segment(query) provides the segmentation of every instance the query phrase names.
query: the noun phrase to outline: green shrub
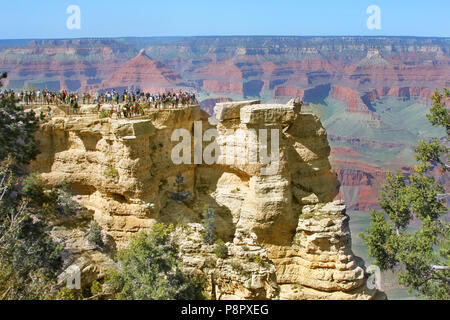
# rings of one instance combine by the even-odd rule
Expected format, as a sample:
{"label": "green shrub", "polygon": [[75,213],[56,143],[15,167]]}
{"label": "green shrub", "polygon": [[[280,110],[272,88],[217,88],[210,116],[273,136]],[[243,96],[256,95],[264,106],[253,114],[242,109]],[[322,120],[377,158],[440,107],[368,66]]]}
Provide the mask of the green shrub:
{"label": "green shrub", "polygon": [[1,162],[11,156],[13,160],[13,166],[15,170],[22,165],[26,165],[39,154],[39,149],[35,137],[35,133],[39,127],[39,121],[34,112],[28,112],[16,102],[19,102],[14,98],[5,98],[0,100],[0,162]]}
{"label": "green shrub", "polygon": [[[50,203],[46,206],[51,212],[54,207],[50,204],[54,198],[43,201],[39,196],[46,195],[41,182],[36,175],[28,180],[28,189],[25,193],[23,180],[15,178],[24,176],[24,167],[40,153],[34,136],[39,126],[38,120],[33,112],[25,111],[15,98],[6,97],[0,100],[0,164],[0,300],[28,300],[51,299],[53,295],[54,281],[62,265],[61,253],[62,247],[54,242],[47,232],[48,228],[41,220],[44,211],[39,204]],[[0,74],[0,88],[2,85],[1,80],[6,78],[7,74]]]}
{"label": "green shrub", "polygon": [[233,260],[230,264],[233,269],[239,273],[241,273],[244,269],[242,265],[242,264],[235,260]]}
{"label": "green shrub", "polygon": [[91,296],[95,296],[101,294],[103,290],[102,291],[102,286],[96,279],[92,284],[90,288],[90,290]]}
{"label": "green shrub", "polygon": [[228,249],[224,242],[222,240],[218,240],[220,241],[217,241],[215,250],[214,252],[218,258],[226,259],[228,256]]}
{"label": "green shrub", "polygon": [[57,195],[57,212],[62,215],[66,216],[73,215],[78,211],[82,209],[81,208],[80,204],[72,199],[73,195],[71,190],[68,184],[64,183],[63,183],[55,190],[54,191]]}
{"label": "green shrub", "polygon": [[92,221],[89,228],[88,233],[88,239],[89,243],[102,247],[104,244],[102,239],[102,235],[101,233],[102,229],[100,225],[95,221]]}
{"label": "green shrub", "polygon": [[210,245],[214,244],[215,240],[216,240],[215,229],[215,213],[213,209],[208,207],[205,208],[203,224],[204,228],[203,239],[204,243]]}
{"label": "green shrub", "polygon": [[22,188],[23,196],[29,200],[33,204],[38,206],[42,206],[44,202],[48,202],[48,196],[44,192],[44,185],[40,175],[35,173],[32,173],[23,180]]}
{"label": "green shrub", "polygon": [[40,175],[33,173],[26,177],[23,181],[23,196],[29,200],[28,207],[32,209],[34,215],[45,221],[58,216],[59,215],[64,215],[66,216],[75,214],[81,207],[77,202],[72,199],[72,193],[69,186],[64,183],[50,190],[45,190],[43,182]]}
{"label": "green shrub", "polygon": [[99,115],[100,120],[101,119],[108,118],[110,116],[108,112],[104,110],[102,110]]}
{"label": "green shrub", "polygon": [[174,230],[173,225],[169,226],[162,224],[156,224],[150,232],[142,232],[132,238],[129,248],[118,252],[117,258],[121,265],[120,270],[111,270],[107,278],[107,284],[111,286],[117,299],[128,300],[195,300],[204,299],[204,293],[205,281],[202,277],[192,275],[182,271],[182,265],[180,262],[178,249],[172,239],[171,234]]}
{"label": "green shrub", "polygon": [[73,290],[68,288],[68,287],[65,286],[61,288],[57,294],[56,299],[57,300],[68,300],[72,301],[77,300],[82,300],[83,298],[81,291],[82,290]]}
{"label": "green shrub", "polygon": [[261,256],[257,256],[253,258],[253,262],[260,264],[258,265],[262,265],[264,264],[264,260]]}
{"label": "green shrub", "polygon": [[104,172],[105,179],[106,178],[111,179],[115,179],[119,177],[119,173],[118,170],[111,166],[109,166]]}

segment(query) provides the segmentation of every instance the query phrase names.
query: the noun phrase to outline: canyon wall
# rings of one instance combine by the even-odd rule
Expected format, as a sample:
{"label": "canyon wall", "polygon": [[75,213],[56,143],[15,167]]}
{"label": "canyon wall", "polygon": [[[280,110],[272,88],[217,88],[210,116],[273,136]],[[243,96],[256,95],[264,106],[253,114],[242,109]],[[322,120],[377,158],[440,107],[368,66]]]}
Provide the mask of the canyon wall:
{"label": "canyon wall", "polygon": [[[46,184],[53,186],[65,182],[69,184],[88,214],[101,225],[105,237],[109,237],[113,248],[125,248],[131,236],[142,230],[147,230],[157,222],[171,223],[177,226],[175,237],[180,247],[180,257],[188,269],[205,276],[209,280],[209,290],[216,292],[221,299],[363,299],[384,298],[383,294],[367,287],[365,269],[362,260],[354,256],[351,249],[351,239],[345,205],[340,201],[333,201],[339,190],[339,182],[329,162],[330,149],[326,132],[317,116],[300,112],[301,105],[263,104],[256,100],[244,102],[226,102],[215,105],[215,121],[198,106],[176,109],[147,111],[146,115],[137,119],[98,119],[94,117],[54,117],[42,126],[38,136],[42,152],[30,168],[41,173]],[[185,129],[190,136],[197,132],[205,134],[212,129],[217,130],[215,149],[218,161],[210,164],[194,162],[193,155],[188,154],[188,161],[175,166],[172,152],[180,142],[171,138],[175,129]],[[66,229],[53,231],[54,236],[63,242],[67,250],[81,252],[72,262],[79,265],[89,279],[101,277],[114,262],[91,249],[87,255],[82,240],[76,241],[70,238],[80,233],[78,225]],[[202,222],[205,208],[214,209],[217,236],[226,243],[228,254],[219,257],[214,253],[219,244],[208,245],[202,242],[203,229]],[[272,154],[279,149],[279,156],[269,163],[249,161],[255,147]],[[268,129],[267,144],[261,137],[261,129]],[[205,152],[211,144],[203,141],[202,147]],[[197,142],[193,139],[187,144],[195,148]],[[89,263],[89,259],[99,261],[98,265]]]}
{"label": "canyon wall", "polygon": [[[181,89],[196,93],[201,105],[211,114],[214,102],[248,99],[259,99],[265,102],[285,102],[294,97],[302,98],[316,114],[318,108],[323,107],[319,113],[328,131],[334,137],[330,142],[336,151],[331,159],[333,166],[344,179],[342,194],[351,209],[368,209],[376,207],[378,189],[374,183],[356,185],[359,175],[370,176],[375,171],[395,170],[413,166],[412,151],[417,140],[431,136],[424,129],[427,123],[423,110],[432,103],[430,98],[434,90],[450,86],[450,40],[445,38],[383,37],[179,37],[175,38],[141,38],[10,41],[0,42],[0,70],[9,72],[7,84],[10,89],[29,88],[95,92],[115,88],[120,92],[126,88],[140,88],[147,91],[160,93]],[[400,112],[398,102],[403,102],[402,109],[412,105],[422,106]],[[379,153],[375,156],[362,145],[372,145]],[[394,133],[387,137],[377,132],[381,130]],[[381,152],[382,148],[392,154],[387,158]],[[364,204],[360,200],[364,197],[354,197],[357,192],[365,196]],[[335,125],[329,123],[327,117],[334,118]],[[364,130],[352,130],[364,126]],[[382,104],[393,104],[387,108]],[[356,172],[352,165],[359,167]],[[342,152],[343,148],[352,152]],[[359,143],[357,139],[368,143]],[[401,156],[397,160],[395,153]],[[364,181],[379,181],[374,179]]]}
{"label": "canyon wall", "polygon": [[[178,38],[108,39],[41,40],[8,42],[0,47],[0,69],[9,72],[8,86],[15,89],[29,86],[37,88],[85,90],[131,87],[170,89],[185,87],[207,95],[233,95],[240,97],[290,98],[322,85],[338,86],[358,91],[361,96],[369,93],[369,99],[375,95],[397,95],[402,97],[425,99],[435,89],[449,85],[450,42],[448,38],[358,37],[190,37]],[[317,100],[321,95],[317,93],[306,99]]]}

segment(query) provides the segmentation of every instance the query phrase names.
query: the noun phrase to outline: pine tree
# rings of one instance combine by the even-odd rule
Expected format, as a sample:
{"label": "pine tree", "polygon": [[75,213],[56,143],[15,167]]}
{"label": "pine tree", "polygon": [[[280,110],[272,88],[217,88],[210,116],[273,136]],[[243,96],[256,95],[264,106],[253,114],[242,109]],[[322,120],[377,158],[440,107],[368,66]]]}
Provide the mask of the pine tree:
{"label": "pine tree", "polygon": [[[412,174],[408,176],[398,172],[395,174],[387,173],[387,183],[382,187],[379,204],[382,210],[371,212],[371,222],[370,227],[362,237],[369,250],[369,255],[375,259],[375,263],[383,270],[399,270],[399,284],[405,286],[410,292],[414,290],[421,296],[431,299],[450,299],[450,243],[449,236],[450,224],[443,219],[447,212],[447,206],[446,202],[447,194],[445,188],[431,175],[432,171],[440,170],[440,174],[446,178],[449,168],[447,163],[450,120],[449,112],[445,104],[450,96],[449,90],[445,89],[443,93],[435,92],[433,96],[433,105],[427,118],[435,126],[444,127],[447,136],[443,139],[434,138],[427,142],[423,140],[419,141],[418,146],[415,151],[417,163]],[[419,221],[419,226],[413,224],[414,220]]]}

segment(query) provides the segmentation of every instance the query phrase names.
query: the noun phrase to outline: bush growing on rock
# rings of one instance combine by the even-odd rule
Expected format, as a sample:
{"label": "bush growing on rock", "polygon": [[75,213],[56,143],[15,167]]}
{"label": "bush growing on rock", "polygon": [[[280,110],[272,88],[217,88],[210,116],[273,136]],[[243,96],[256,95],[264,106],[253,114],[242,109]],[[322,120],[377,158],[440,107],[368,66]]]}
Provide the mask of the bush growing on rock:
{"label": "bush growing on rock", "polygon": [[224,242],[222,240],[218,240],[220,241],[217,241],[217,245],[214,252],[218,258],[225,259],[228,257],[228,249]]}
{"label": "bush growing on rock", "polygon": [[257,263],[262,266],[263,265],[265,261],[264,260],[261,256],[257,255],[259,256],[255,256],[253,260],[253,262]]}
{"label": "bush growing on rock", "polygon": [[44,232],[45,227],[40,221],[34,221],[33,217],[38,213],[36,208],[31,205],[32,200],[23,195],[21,184],[14,177],[9,162],[0,165],[0,296],[4,299],[51,299],[54,292],[53,282],[62,263],[60,253],[62,248],[53,242],[49,235]]}
{"label": "bush growing on rock", "polygon": [[76,214],[77,211],[81,210],[81,208],[80,204],[72,199],[73,194],[72,193],[68,184],[64,183],[55,189],[54,192],[56,192],[57,196],[57,212],[62,215],[67,216],[71,215]]}
{"label": "bush growing on rock", "polygon": [[72,199],[72,194],[68,185],[64,184],[50,190],[46,190],[40,175],[33,173],[24,178],[22,185],[22,190],[24,198],[28,199],[28,209],[32,211],[35,216],[45,221],[51,218],[57,217],[59,215],[69,216],[74,214],[81,209],[80,205]]}
{"label": "bush growing on rock", "polygon": [[193,276],[183,271],[179,259],[178,249],[171,238],[171,234],[174,230],[173,226],[167,226],[163,224],[157,224],[148,232],[141,232],[131,240],[129,249],[119,251],[117,257],[121,266],[119,270],[114,270],[110,272],[107,282],[114,289],[116,299],[131,300],[193,300],[204,299],[204,280],[197,276]]}
{"label": "bush growing on rock", "polygon": [[14,98],[10,96],[6,98],[0,99],[0,162],[11,156],[13,160],[13,166],[17,168],[27,164],[37,156],[39,152],[34,134],[38,128],[38,120],[33,112],[28,112],[23,109],[23,107],[17,104],[18,101]]}
{"label": "bush growing on rock", "polygon": [[[36,218],[48,209],[54,209],[54,198],[39,199],[39,196],[46,194],[41,184],[34,184],[33,188],[23,181],[24,172],[23,168],[39,154],[35,137],[35,133],[38,128],[38,121],[33,112],[25,111],[12,96],[0,99],[0,299],[50,299],[54,297],[55,290],[54,281],[62,264],[61,253],[62,247],[54,242],[45,231],[45,225]],[[31,177],[29,181],[37,181],[36,177]],[[6,74],[1,74],[0,79],[6,78]],[[47,203],[47,209],[43,205]]]}
{"label": "bush growing on rock", "polygon": [[215,230],[215,213],[213,209],[208,207],[205,210],[203,224],[204,228],[203,239],[204,243],[205,243],[209,245],[215,244],[214,243],[216,239]]}
{"label": "bush growing on rock", "polygon": [[81,290],[77,290],[69,289],[69,288],[65,286],[61,288],[57,294],[55,299],[58,300],[67,300],[72,301],[79,300],[83,300],[83,296],[82,295]]}
{"label": "bush growing on rock", "polygon": [[90,288],[90,293],[92,297],[95,297],[101,295],[103,290],[102,291],[102,286],[96,279],[92,284]]}
{"label": "bush growing on rock", "polygon": [[99,115],[99,119],[102,119],[110,117],[109,113],[106,111],[104,110],[103,109]]}
{"label": "bush growing on rock", "polygon": [[102,230],[101,226],[95,221],[92,221],[89,228],[88,233],[88,240],[90,244],[96,245],[100,247],[104,246],[104,243],[102,239],[102,233],[101,235]]}
{"label": "bush growing on rock", "polygon": [[104,174],[105,178],[114,180],[115,179],[119,177],[119,173],[117,169],[116,170],[113,166],[109,166],[104,172]]}

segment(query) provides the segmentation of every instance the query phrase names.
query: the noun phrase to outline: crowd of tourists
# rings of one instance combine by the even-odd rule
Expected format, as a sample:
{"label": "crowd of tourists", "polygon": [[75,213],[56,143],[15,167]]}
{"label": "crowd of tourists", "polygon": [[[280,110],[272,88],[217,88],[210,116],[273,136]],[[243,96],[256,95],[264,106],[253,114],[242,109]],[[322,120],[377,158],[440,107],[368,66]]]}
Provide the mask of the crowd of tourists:
{"label": "crowd of tourists", "polygon": [[110,103],[114,104],[125,103],[131,103],[148,104],[156,108],[175,107],[182,105],[196,104],[197,102],[195,95],[196,94],[184,92],[181,90],[178,92],[160,93],[154,94],[142,91],[138,89],[134,91],[124,90],[122,94],[119,94],[116,90],[108,91],[101,93],[97,93],[94,97],[83,95],[83,101],[86,100],[88,104],[92,97],[94,103]]}
{"label": "crowd of tourists", "polygon": [[23,90],[19,91],[7,90],[0,92],[0,99],[9,96],[14,96],[21,103],[25,105],[36,105],[40,104],[49,105],[64,105],[79,109],[80,104],[111,104],[115,105],[124,104],[129,106],[144,105],[158,109],[171,108],[176,108],[181,105],[184,106],[198,103],[195,94],[182,91],[177,92],[159,93],[156,94],[142,91],[141,89],[131,90],[125,89],[121,94],[114,89],[109,91],[99,92],[94,94],[86,93],[69,92],[65,89],[58,92],[50,91],[45,89],[43,90]]}

